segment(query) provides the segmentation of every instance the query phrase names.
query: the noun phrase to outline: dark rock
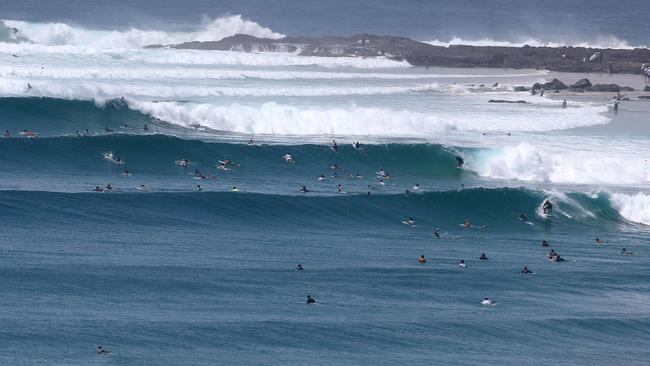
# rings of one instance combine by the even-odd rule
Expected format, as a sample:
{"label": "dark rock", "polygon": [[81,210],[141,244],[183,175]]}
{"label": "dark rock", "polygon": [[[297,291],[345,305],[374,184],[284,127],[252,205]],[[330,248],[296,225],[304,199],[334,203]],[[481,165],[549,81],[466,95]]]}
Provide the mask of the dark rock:
{"label": "dark rock", "polygon": [[644,92],[650,92],[650,86],[646,85],[644,89]]}
{"label": "dark rock", "polygon": [[529,91],[530,89],[526,87],[522,86],[516,86],[514,89],[515,92],[522,92]]}
{"label": "dark rock", "polygon": [[637,98],[642,99],[650,99],[650,96],[642,95],[644,96],[640,96]]}
{"label": "dark rock", "polygon": [[576,83],[570,86],[571,89],[582,89],[587,88],[592,86],[592,83],[586,78],[585,78],[578,80]]}
{"label": "dark rock", "polygon": [[509,100],[499,100],[491,99],[487,102],[490,103],[508,103],[519,104],[523,104],[527,103],[526,101],[522,100],[515,100],[517,101]]}
{"label": "dark rock", "polygon": [[[302,56],[357,57],[374,57],[381,56],[395,60],[404,60],[415,66],[465,67],[470,68],[481,67],[515,69],[545,69],[554,71],[587,73],[602,72],[640,74],[642,71],[640,65],[650,60],[650,49],[643,48],[629,49],[598,49],[579,47],[513,47],[456,45],[447,47],[433,45],[401,37],[364,34],[349,36],[287,37],[280,39],[267,39],[238,34],[218,41],[193,42],[171,45],[151,45],[146,48],[168,48],[257,52],[297,52]],[[561,84],[551,82],[547,90],[563,90]],[[598,60],[587,61],[584,56],[594,54],[600,52]]]}
{"label": "dark rock", "polygon": [[616,84],[596,84],[592,86],[584,89],[584,90],[592,92],[609,92],[630,91],[634,91],[634,89],[630,87],[622,87]]}
{"label": "dark rock", "polygon": [[550,82],[544,83],[545,84],[535,83],[532,87],[533,90],[538,90],[542,89],[547,90],[555,90],[555,91],[568,89],[568,86],[559,80],[558,79],[554,79]]}

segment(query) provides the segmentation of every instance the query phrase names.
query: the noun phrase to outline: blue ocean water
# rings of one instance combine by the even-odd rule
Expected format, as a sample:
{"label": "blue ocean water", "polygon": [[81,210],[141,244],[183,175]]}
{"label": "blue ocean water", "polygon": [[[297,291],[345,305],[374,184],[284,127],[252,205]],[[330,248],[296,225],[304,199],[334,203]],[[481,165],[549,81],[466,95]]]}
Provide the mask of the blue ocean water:
{"label": "blue ocean water", "polygon": [[[222,38],[240,32],[256,35],[381,33],[400,34],[423,39],[521,42],[523,36],[543,42],[602,42],[624,46],[644,44],[643,2],[570,2],[373,2],[218,2],[56,2],[26,1],[0,3],[0,131],[0,150],[0,365],[357,365],[362,364],[645,365],[650,355],[649,225],[650,221],[648,104],[638,98],[645,81],[637,76],[553,74],[541,70],[421,69],[387,59],[315,58],[284,54],[143,49],[146,44]],[[569,84],[585,76],[595,82],[633,85],[614,115],[611,94],[549,93],[543,97],[514,92],[514,87],[558,77]],[[525,100],[525,104],[493,104],[490,99]],[[546,199],[555,206],[551,215],[541,213]],[[565,261],[548,261],[551,248]],[[496,301],[496,306],[480,305],[485,296]],[[560,25],[549,27],[546,18],[554,18]],[[110,354],[95,354],[101,344]],[[527,266],[534,274],[519,274]],[[294,164],[282,159],[291,153]],[[317,301],[306,305],[307,294]]]}

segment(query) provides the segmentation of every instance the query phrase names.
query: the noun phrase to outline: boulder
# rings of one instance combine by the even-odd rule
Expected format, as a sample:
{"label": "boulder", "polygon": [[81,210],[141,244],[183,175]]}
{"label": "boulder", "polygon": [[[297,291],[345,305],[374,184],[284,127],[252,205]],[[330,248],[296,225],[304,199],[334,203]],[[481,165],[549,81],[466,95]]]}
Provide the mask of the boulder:
{"label": "boulder", "polygon": [[644,89],[644,92],[650,92],[650,86],[646,85]]}
{"label": "boulder", "polygon": [[630,87],[622,87],[616,84],[595,84],[592,86],[584,89],[587,91],[594,92],[610,92],[629,91],[633,91],[634,89]]}
{"label": "boulder", "polygon": [[587,88],[592,86],[592,84],[589,79],[585,78],[578,80],[576,83],[570,86],[571,89],[582,89]]}
{"label": "boulder", "polygon": [[650,96],[642,95],[644,96],[640,96],[637,98],[642,99],[650,99]]}
{"label": "boulder", "polygon": [[516,86],[515,88],[514,86],[514,91],[517,92],[525,92],[530,90],[529,88],[522,86]]}
{"label": "boulder", "polygon": [[491,99],[487,102],[490,103],[509,103],[520,104],[527,103],[526,101],[522,100],[515,100],[517,101],[509,100],[499,100]]}
{"label": "boulder", "polygon": [[558,79],[554,79],[550,82],[544,83],[545,84],[535,83],[531,89],[536,90],[542,89],[547,90],[555,90],[555,91],[568,89],[568,86],[559,80]]}

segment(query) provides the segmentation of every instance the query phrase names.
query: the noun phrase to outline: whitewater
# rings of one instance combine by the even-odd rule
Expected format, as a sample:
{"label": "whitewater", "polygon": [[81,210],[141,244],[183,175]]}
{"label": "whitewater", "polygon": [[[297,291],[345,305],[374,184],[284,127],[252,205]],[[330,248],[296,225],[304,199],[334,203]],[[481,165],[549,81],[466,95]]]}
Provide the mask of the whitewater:
{"label": "whitewater", "polygon": [[[569,85],[586,76],[596,83],[618,82],[642,90],[644,81],[634,76],[563,74],[541,70],[422,68],[386,58],[308,57],[294,53],[184,50],[146,46],[217,40],[237,34],[279,39],[291,34],[238,14],[227,14],[193,24],[164,27],[87,25],[62,20],[10,18],[0,21],[0,145],[0,292],[0,345],[0,363],[20,365],[180,364],[297,365],[438,363],[443,364],[644,364],[649,352],[638,345],[650,340],[647,275],[650,222],[650,132],[645,125],[650,108],[637,91],[624,93],[618,114],[614,114],[612,93],[549,92],[542,96],[514,90],[558,78]],[[581,44],[528,37],[508,40],[491,33],[484,37],[420,37],[435,45],[559,46]],[[631,43],[617,36],[594,36],[582,44],[632,49]],[[548,261],[550,248],[561,254],[565,262]],[[498,306],[480,306],[485,297],[496,298]],[[316,297],[315,305],[305,305],[306,295]],[[550,215],[542,210],[546,201],[554,207]],[[109,354],[95,353],[99,345],[111,350]],[[536,274],[519,274],[525,265]]]}

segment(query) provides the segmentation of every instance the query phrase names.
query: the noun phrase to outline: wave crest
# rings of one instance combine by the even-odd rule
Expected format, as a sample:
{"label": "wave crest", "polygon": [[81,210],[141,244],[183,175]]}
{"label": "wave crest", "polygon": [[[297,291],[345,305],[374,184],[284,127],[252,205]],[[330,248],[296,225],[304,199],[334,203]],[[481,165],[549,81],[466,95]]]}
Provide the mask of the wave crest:
{"label": "wave crest", "polygon": [[194,41],[217,41],[236,34],[245,34],[258,37],[275,39],[284,38],[283,34],[273,32],[270,28],[264,27],[254,21],[246,19],[239,15],[228,15],[204,23],[198,30],[187,32],[168,32],[157,30],[143,30],[135,28],[123,31],[93,30],[74,26],[64,23],[36,23],[13,20],[2,20],[6,28],[13,28],[18,30],[14,38],[18,40],[24,39],[42,45],[53,45],[57,46],[64,45],[87,46],[113,49],[138,48],[153,44],[170,44]]}

